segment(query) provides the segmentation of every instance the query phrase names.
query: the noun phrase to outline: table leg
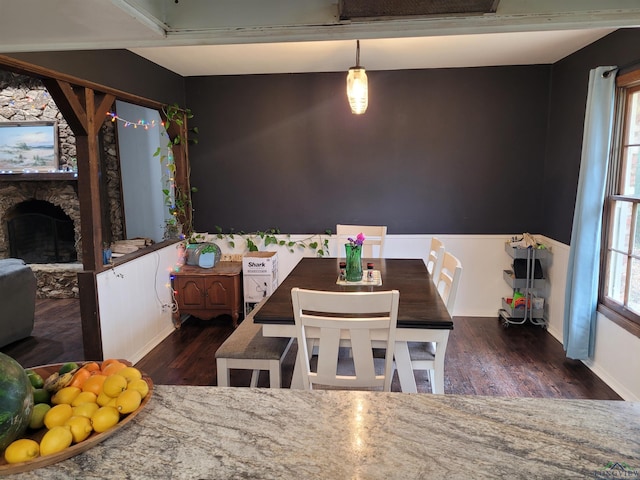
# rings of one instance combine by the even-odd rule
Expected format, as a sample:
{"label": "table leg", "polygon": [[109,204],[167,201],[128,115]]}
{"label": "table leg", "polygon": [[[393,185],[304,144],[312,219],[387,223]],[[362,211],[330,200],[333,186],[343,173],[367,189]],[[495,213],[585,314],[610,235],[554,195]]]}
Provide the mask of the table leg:
{"label": "table leg", "polygon": [[399,379],[402,393],[417,393],[417,387],[409,353],[408,343],[405,341],[397,341],[395,345],[395,351],[394,356]]}
{"label": "table leg", "polygon": [[433,386],[432,390],[434,394],[444,394],[444,351],[446,348],[446,342],[436,342],[436,354],[434,359]]}

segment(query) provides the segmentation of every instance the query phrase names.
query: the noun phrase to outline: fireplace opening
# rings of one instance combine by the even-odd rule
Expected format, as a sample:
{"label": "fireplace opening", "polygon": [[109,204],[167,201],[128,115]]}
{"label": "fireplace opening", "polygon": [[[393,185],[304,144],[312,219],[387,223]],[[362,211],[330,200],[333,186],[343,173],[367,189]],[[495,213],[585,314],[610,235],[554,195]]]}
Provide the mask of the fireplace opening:
{"label": "fireplace opening", "polygon": [[7,215],[7,223],[10,255],[14,258],[21,258],[27,263],[43,264],[48,263],[69,263],[77,261],[74,226],[73,221],[61,208],[48,202],[40,200],[30,200],[18,203]]}

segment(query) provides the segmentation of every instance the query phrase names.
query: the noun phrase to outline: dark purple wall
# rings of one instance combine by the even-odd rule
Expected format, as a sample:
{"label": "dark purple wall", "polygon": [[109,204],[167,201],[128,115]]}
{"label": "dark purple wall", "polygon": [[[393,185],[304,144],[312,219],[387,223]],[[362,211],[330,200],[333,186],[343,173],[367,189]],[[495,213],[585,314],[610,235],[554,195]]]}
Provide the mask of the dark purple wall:
{"label": "dark purple wall", "polygon": [[570,242],[575,201],[579,174],[589,71],[598,66],[616,65],[621,66],[640,60],[640,29],[623,29],[610,34],[599,41],[554,64],[553,69],[547,147],[544,165],[543,202],[544,220],[542,233],[566,244]]}
{"label": "dark purple wall", "polygon": [[364,116],[351,115],[345,95],[345,73],[198,77],[186,78],[187,104],[195,114],[192,124],[200,127],[199,144],[191,147],[192,185],[200,190],[194,197],[196,229],[213,232],[217,225],[225,230],[252,231],[275,227],[290,233],[334,232],[336,223],[386,224],[390,233],[444,233],[492,234],[542,230],[543,222],[541,204],[550,66],[506,67],[369,72],[370,105]]}

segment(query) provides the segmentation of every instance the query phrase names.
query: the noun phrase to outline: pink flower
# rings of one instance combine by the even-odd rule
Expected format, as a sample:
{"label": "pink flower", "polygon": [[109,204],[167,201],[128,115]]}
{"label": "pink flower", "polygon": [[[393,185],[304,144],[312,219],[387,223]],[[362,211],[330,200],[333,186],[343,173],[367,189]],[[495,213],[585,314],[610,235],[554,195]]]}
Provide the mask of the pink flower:
{"label": "pink flower", "polygon": [[353,246],[359,246],[363,245],[365,238],[365,236],[361,233],[359,233],[355,239],[351,238],[348,238],[348,240],[351,244]]}

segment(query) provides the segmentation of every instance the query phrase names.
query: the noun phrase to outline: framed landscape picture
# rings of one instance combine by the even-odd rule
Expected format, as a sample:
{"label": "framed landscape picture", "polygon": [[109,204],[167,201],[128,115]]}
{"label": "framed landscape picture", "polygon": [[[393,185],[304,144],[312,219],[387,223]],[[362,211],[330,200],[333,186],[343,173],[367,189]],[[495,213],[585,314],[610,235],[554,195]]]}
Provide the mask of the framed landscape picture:
{"label": "framed landscape picture", "polygon": [[56,122],[0,122],[0,172],[48,172],[58,169],[58,147]]}

